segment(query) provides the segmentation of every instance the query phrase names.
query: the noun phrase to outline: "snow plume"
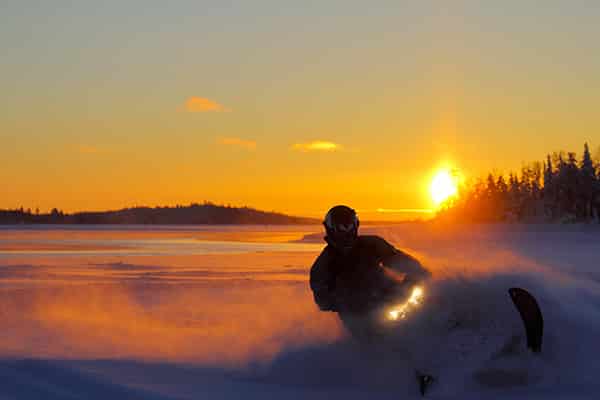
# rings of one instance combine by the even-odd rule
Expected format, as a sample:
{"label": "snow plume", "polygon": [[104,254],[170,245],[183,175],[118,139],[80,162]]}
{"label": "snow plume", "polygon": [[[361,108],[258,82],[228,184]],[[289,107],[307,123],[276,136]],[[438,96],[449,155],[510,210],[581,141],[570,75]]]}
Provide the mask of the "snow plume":
{"label": "snow plume", "polygon": [[[341,330],[332,315],[316,313],[304,274],[300,275],[298,267],[286,266],[276,270],[218,271],[180,271],[153,266],[118,263],[91,265],[63,276],[66,267],[30,266],[2,266],[4,282],[11,281],[11,287],[0,290],[0,302],[3,319],[3,339],[0,343],[0,357],[28,357],[60,359],[128,359],[200,363],[224,366],[242,366],[250,362],[268,362],[282,350],[312,343],[333,341]],[[31,283],[26,287],[14,287],[23,279]]]}
{"label": "snow plume", "polygon": [[[268,368],[248,370],[244,376],[260,382],[283,384],[332,392],[346,390],[350,384],[354,391],[387,394],[400,392],[420,398],[414,377],[416,370],[426,371],[439,378],[436,384],[436,393],[464,398],[487,396],[497,390],[520,392],[534,387],[538,390],[549,390],[562,380],[574,384],[589,385],[594,383],[595,372],[600,366],[594,354],[590,353],[600,329],[587,326],[584,314],[575,315],[561,305],[562,301],[552,293],[553,287],[537,281],[532,275],[509,274],[477,278],[461,276],[436,280],[428,287],[426,300],[420,313],[410,316],[399,324],[393,334],[375,344],[361,345],[348,338],[329,344],[314,345],[281,353]],[[535,356],[526,350],[522,323],[509,298],[506,288],[516,284],[526,286],[539,297],[541,306],[546,312],[546,334],[543,354]]]}
{"label": "snow plume", "polygon": [[[473,227],[446,232],[430,226],[377,228],[369,232],[379,234],[403,249],[419,257],[433,272],[434,278],[427,287],[425,301],[420,312],[408,317],[389,335],[374,345],[358,345],[348,338],[329,344],[284,353],[277,358],[270,369],[257,374],[256,378],[264,381],[316,387],[341,388],[352,382],[353,387],[366,386],[369,391],[380,390],[387,393],[402,388],[418,397],[414,378],[415,370],[422,370],[439,377],[436,393],[464,398],[492,395],[496,393],[525,398],[533,394],[577,396],[583,394],[596,384],[600,363],[595,354],[600,328],[600,271],[590,271],[590,264],[594,264],[595,233],[565,232],[527,231],[503,227]],[[536,356],[527,350],[523,324],[508,294],[508,288],[525,287],[537,297],[545,316],[545,333],[542,353]],[[578,249],[589,257],[569,256],[572,249]],[[319,365],[318,370],[312,370],[309,365]]]}

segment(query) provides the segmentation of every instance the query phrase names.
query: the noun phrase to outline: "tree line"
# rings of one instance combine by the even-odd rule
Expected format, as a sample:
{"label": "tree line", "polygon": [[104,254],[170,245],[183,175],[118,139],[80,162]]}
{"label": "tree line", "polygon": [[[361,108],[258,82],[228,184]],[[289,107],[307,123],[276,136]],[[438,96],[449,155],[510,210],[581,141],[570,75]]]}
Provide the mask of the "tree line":
{"label": "tree line", "polygon": [[127,208],[115,211],[93,212],[80,212],[69,214],[55,208],[48,213],[33,212],[29,209],[25,210],[21,208],[14,210],[0,210],[0,224],[261,224],[277,225],[284,224],[313,224],[319,222],[313,219],[291,216],[279,213],[262,211],[247,207],[233,207],[229,205],[217,205],[210,202],[205,202],[201,204],[193,203],[188,206],[177,205],[173,207],[166,206],[162,207],[141,207]]}
{"label": "tree line", "polygon": [[470,222],[558,222],[564,223],[587,222],[600,222],[600,148],[596,157],[592,156],[586,142],[581,160],[578,160],[576,153],[560,151],[547,155],[546,160],[523,166],[519,174],[511,172],[507,175],[489,173],[486,178],[480,178],[473,182],[460,186],[458,195],[446,201],[437,214],[437,219]]}

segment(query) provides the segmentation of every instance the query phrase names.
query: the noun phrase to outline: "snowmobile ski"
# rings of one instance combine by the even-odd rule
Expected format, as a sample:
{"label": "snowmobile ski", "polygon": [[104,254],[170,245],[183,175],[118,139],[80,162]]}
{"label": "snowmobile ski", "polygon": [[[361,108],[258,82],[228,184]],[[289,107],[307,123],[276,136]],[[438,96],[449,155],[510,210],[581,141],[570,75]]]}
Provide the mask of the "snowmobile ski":
{"label": "snowmobile ski", "polygon": [[543,333],[543,327],[544,323],[542,313],[538,303],[533,295],[526,290],[521,288],[510,288],[508,292],[514,304],[518,311],[525,326],[527,341],[527,346],[535,353],[541,352]]}
{"label": "snowmobile ski", "polygon": [[416,377],[419,384],[419,389],[422,396],[425,396],[426,392],[429,387],[435,380],[431,375],[416,371]]}

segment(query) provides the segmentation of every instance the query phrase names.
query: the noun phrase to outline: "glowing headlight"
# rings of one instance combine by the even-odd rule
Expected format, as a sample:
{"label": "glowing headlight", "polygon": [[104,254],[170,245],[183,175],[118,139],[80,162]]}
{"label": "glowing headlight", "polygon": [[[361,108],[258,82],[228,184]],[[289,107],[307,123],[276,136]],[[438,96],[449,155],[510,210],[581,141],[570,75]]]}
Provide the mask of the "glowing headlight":
{"label": "glowing headlight", "polygon": [[422,288],[418,286],[415,286],[408,301],[411,304],[418,305],[422,299],[424,293]]}
{"label": "glowing headlight", "polygon": [[413,289],[409,298],[405,303],[398,305],[394,307],[387,312],[387,318],[394,321],[405,318],[411,307],[412,306],[418,306],[422,301],[424,295],[424,291],[422,287],[416,286]]}

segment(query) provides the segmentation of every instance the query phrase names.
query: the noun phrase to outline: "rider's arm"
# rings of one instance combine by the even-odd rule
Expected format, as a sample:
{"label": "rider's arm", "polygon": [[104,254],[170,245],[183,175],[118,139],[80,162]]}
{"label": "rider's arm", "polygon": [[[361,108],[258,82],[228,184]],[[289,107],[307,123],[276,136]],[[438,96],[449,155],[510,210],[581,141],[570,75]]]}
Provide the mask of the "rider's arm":
{"label": "rider's arm", "polygon": [[383,265],[388,267],[395,271],[405,275],[404,282],[407,283],[415,283],[423,281],[431,277],[431,273],[426,269],[422,265],[419,261],[410,255],[400,250],[396,250],[395,254],[383,260]]}
{"label": "rider's arm", "polygon": [[336,308],[334,292],[334,285],[335,277],[332,265],[331,264],[331,255],[329,250],[326,247],[314,263],[310,271],[310,286],[313,292],[315,302],[322,311],[335,311]]}
{"label": "rider's arm", "polygon": [[403,275],[403,278],[406,283],[416,283],[427,279],[431,277],[431,273],[414,257],[402,251],[397,249],[382,238],[378,238],[377,246],[378,248],[378,253],[381,254],[381,261],[384,268],[389,268],[395,273]]}

